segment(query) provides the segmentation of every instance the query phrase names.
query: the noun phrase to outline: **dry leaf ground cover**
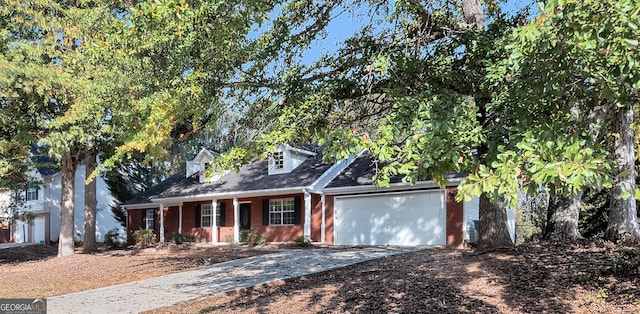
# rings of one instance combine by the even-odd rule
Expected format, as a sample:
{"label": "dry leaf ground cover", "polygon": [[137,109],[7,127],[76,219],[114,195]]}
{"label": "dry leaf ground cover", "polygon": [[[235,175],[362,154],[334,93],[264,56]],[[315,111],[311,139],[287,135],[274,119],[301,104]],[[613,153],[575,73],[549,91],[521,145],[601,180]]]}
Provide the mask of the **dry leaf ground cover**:
{"label": "dry leaf ground cover", "polygon": [[33,245],[18,248],[0,249],[0,277],[3,283],[0,287],[0,298],[22,298],[49,297],[139,280],[240,258],[248,257],[267,252],[247,249],[227,248],[210,248],[186,249],[174,251],[150,249],[106,250],[91,254],[77,254],[56,259],[57,247],[45,245]]}
{"label": "dry leaf ground cover", "polygon": [[520,246],[513,250],[479,254],[471,252],[434,249],[387,257],[328,272],[212,298],[188,304],[181,304],[151,311],[155,313],[534,313],[640,313],[640,248],[620,248],[605,242],[599,242],[565,245],[550,243]]}
{"label": "dry leaf ground cover", "polygon": [[[366,313],[374,312],[405,313],[640,313],[640,247],[618,247],[603,241],[588,242],[571,245],[552,243],[522,245],[513,249],[480,254],[470,251],[431,249],[383,258],[327,272],[225,295],[217,296],[189,304],[181,304],[152,311],[163,313]],[[0,297],[20,297],[51,296],[155,276],[231,259],[264,253],[260,251],[231,249],[186,250],[175,253],[149,254],[139,251],[109,251],[93,254],[79,254],[63,258],[53,258],[56,249],[44,245],[18,249],[0,250],[1,277],[4,284],[0,290]]]}

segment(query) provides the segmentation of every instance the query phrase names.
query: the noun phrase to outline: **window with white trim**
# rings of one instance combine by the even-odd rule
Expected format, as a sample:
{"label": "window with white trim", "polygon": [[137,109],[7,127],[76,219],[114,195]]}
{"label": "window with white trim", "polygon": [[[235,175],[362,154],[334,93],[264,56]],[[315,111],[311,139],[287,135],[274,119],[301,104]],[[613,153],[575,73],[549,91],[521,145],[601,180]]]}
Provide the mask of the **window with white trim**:
{"label": "window with white trim", "polygon": [[26,201],[29,201],[38,200],[38,188],[28,188],[26,192]]}
{"label": "window with white trim", "polygon": [[155,209],[147,209],[145,212],[145,229],[150,230],[154,229],[155,227]]}
{"label": "window with white trim", "polygon": [[204,227],[211,227],[212,225],[212,205],[210,204],[203,204],[201,208],[201,226]]}
{"label": "window with white trim", "polygon": [[285,198],[283,199],[273,199],[269,200],[269,225],[294,225],[294,217],[295,205],[294,198]]}
{"label": "window with white trim", "polygon": [[283,169],[284,167],[284,153],[283,151],[273,152],[274,164],[274,169]]}

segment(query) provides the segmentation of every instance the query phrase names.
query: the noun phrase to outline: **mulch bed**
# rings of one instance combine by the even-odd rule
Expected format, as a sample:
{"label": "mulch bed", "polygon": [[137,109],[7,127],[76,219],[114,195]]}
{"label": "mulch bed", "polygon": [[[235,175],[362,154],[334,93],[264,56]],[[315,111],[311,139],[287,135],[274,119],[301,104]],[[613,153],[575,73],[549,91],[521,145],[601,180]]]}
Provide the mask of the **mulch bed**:
{"label": "mulch bed", "polygon": [[56,256],[57,252],[57,247],[48,245],[28,245],[26,246],[4,249],[0,249],[0,265],[13,265],[29,261],[45,260]]}

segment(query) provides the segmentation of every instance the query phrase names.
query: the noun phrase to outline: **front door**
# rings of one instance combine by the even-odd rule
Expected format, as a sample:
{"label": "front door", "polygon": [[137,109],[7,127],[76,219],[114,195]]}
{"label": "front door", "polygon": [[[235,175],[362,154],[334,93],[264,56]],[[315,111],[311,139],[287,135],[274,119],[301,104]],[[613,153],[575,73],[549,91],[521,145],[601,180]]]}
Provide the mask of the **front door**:
{"label": "front door", "polygon": [[251,229],[251,225],[250,223],[251,219],[250,215],[251,209],[251,204],[249,203],[242,203],[244,204],[240,204],[239,214],[240,222],[240,230],[249,230]]}

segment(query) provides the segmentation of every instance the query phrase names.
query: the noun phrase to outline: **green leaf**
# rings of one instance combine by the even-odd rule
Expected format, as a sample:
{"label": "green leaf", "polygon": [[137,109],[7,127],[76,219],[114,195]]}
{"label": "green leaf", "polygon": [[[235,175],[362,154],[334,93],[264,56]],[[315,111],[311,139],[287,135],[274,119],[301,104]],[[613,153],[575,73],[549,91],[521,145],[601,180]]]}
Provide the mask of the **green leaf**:
{"label": "green leaf", "polygon": [[631,48],[635,48],[638,47],[639,43],[639,41],[635,39],[631,39],[625,38],[624,40],[623,38],[623,42],[627,47]]}
{"label": "green leaf", "polygon": [[621,190],[621,194],[620,197],[624,200],[626,200],[630,198],[631,197],[631,193],[627,189],[623,187]]}

